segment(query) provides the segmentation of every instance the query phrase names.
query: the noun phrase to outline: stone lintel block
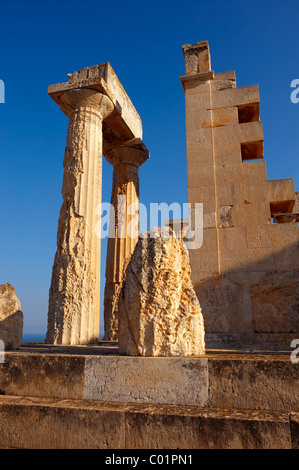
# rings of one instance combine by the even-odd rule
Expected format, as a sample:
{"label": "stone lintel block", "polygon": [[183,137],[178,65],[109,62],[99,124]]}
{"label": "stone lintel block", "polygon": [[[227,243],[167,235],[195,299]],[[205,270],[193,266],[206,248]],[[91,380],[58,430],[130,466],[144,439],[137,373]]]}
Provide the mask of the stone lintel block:
{"label": "stone lintel block", "polygon": [[262,122],[261,121],[257,122],[253,122],[227,126],[216,127],[213,132],[215,146],[220,145],[234,143],[245,143],[258,142],[263,141],[263,135]]}
{"label": "stone lintel block", "polygon": [[291,213],[293,209],[295,203],[296,197],[294,186],[294,182],[292,178],[287,179],[273,180],[268,181],[266,189],[267,191],[267,198],[271,205],[271,210],[273,214],[282,213]]}
{"label": "stone lintel block", "polygon": [[253,233],[256,232],[257,234],[257,226],[266,225],[271,223],[271,217],[270,208],[268,203],[265,199],[263,191],[263,187],[259,188],[256,188],[256,194],[254,194],[254,186],[253,189],[252,194],[255,198],[251,198],[252,202],[242,202],[249,199],[247,195],[247,199],[241,198],[240,202],[234,205],[233,215],[234,219],[234,225],[237,226],[249,227],[249,228],[253,227]]}
{"label": "stone lintel block", "polygon": [[231,72],[220,74],[215,74],[212,71],[207,73],[197,74],[185,76],[180,77],[181,82],[186,96],[193,95],[201,94],[219,91],[228,89],[232,88],[236,88],[236,81]]}
{"label": "stone lintel block", "polygon": [[231,80],[236,81],[236,75],[235,71],[230,71],[226,72],[216,73],[214,76],[215,79],[222,80]]}
{"label": "stone lintel block", "polygon": [[245,105],[260,102],[259,91],[258,85],[252,85],[250,86],[240,87],[216,91],[213,94],[213,109],[218,108],[227,107],[231,107]]}
{"label": "stone lintel block", "polygon": [[210,127],[214,128],[215,127],[225,126],[238,125],[238,107],[233,107],[231,108],[218,108],[214,110],[207,110],[202,121],[201,126],[204,127]]}
{"label": "stone lintel block", "polygon": [[186,100],[189,99],[193,99],[193,97],[202,95],[203,98],[205,94],[206,96],[205,100],[206,99],[210,100],[211,98],[211,85],[212,75],[207,76],[205,75],[207,79],[206,80],[193,78],[191,75],[189,80],[184,80],[184,77],[180,77],[183,87],[185,95]]}
{"label": "stone lintel block", "polygon": [[114,111],[103,121],[103,139],[104,153],[111,148],[134,138],[142,138],[142,124],[141,119],[130,99],[123,88],[109,62],[80,70],[69,75],[69,82],[52,85],[48,86],[48,93],[64,112],[62,102],[60,98],[62,94],[66,91],[79,88],[87,88],[97,90],[110,98],[114,105]]}
{"label": "stone lintel block", "polygon": [[[264,186],[262,190],[264,193],[264,200],[268,200],[266,188],[267,180],[266,161],[251,161],[242,163],[240,159],[240,163],[227,163],[223,161],[216,165],[216,171],[217,187],[224,185],[232,185],[235,187],[242,186],[238,190],[242,190],[242,193],[249,194],[255,190],[255,185]],[[250,199],[243,202],[250,202]]]}
{"label": "stone lintel block", "polygon": [[236,84],[235,80],[221,79],[216,79],[214,76],[214,79],[210,81],[210,85],[212,94],[215,92],[233,88],[235,89],[236,88]]}
{"label": "stone lintel block", "polygon": [[210,89],[210,81],[213,80],[214,76],[214,71],[210,71],[205,73],[196,74],[181,76],[180,78],[184,91],[186,92],[195,88],[197,89],[196,93],[201,92],[205,90]]}

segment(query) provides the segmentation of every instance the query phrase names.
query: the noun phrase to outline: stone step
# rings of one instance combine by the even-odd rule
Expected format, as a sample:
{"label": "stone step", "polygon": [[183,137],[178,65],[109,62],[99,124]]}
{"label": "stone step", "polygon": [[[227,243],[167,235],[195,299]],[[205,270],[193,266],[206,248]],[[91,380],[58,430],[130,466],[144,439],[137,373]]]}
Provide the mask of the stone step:
{"label": "stone step", "polygon": [[0,365],[0,395],[25,396],[43,398],[72,399],[136,403],[195,406],[209,406],[217,408],[290,411],[299,411],[299,365],[291,362],[289,353],[273,353],[269,354],[221,352],[207,351],[206,355],[196,358],[131,357],[119,355],[117,344],[100,342],[98,346],[63,347],[40,344],[32,345],[25,345],[18,351],[5,353],[4,363]]}
{"label": "stone step", "polygon": [[72,400],[48,398],[1,396],[0,401],[0,448],[53,449],[201,449],[283,449],[299,448],[299,413],[241,410],[229,410],[197,407],[193,406],[155,405],[124,403],[102,402],[91,400]]}

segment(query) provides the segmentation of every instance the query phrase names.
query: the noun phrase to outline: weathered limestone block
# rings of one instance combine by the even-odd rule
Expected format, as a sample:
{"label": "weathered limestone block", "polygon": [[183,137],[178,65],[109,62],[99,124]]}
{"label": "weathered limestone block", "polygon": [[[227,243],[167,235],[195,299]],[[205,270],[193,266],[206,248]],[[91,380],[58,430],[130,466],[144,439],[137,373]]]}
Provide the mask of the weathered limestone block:
{"label": "weathered limestone block", "polygon": [[205,352],[204,339],[204,325],[200,305],[192,285],[190,277],[191,273],[188,252],[184,244],[178,239],[170,228],[163,227],[152,229],[140,236],[126,271],[126,277],[119,296],[119,348],[121,354],[147,356],[199,356]]}
{"label": "weathered limestone block", "polygon": [[279,332],[297,333],[299,321],[298,309],[299,301],[299,270],[290,270],[282,271],[271,271],[263,273],[258,273],[252,274],[253,281],[250,288],[251,292],[252,311],[253,319],[253,325],[254,331],[261,332],[281,333]]}
{"label": "weathered limestone block", "polygon": [[196,203],[203,203],[203,242],[199,249],[190,249],[190,261],[193,285],[200,301],[204,319],[207,348],[238,348],[277,349],[290,347],[290,336],[298,334],[298,227],[299,213],[293,179],[289,178],[271,181],[267,178],[266,163],[258,160],[263,158],[263,130],[260,118],[260,99],[258,85],[236,87],[236,77],[234,72],[214,74],[209,67],[208,43],[204,41],[182,47],[185,61],[185,75],[180,78],[185,93],[188,202],[193,208]]}
{"label": "weathered limestone block", "polygon": [[4,343],[5,349],[15,349],[21,347],[23,326],[23,315],[20,302],[16,294],[13,286],[7,283],[0,286],[0,338]]}
{"label": "weathered limestone block", "polygon": [[211,70],[211,64],[209,48],[208,41],[200,41],[192,45],[187,44],[182,46],[185,58],[185,71],[186,75],[192,74],[196,74],[208,72]]}

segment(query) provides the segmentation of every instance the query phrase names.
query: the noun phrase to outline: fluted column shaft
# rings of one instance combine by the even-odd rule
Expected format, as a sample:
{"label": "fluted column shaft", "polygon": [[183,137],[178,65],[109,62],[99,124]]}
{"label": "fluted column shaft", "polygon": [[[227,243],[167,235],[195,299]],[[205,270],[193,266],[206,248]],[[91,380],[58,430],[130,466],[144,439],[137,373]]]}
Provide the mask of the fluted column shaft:
{"label": "fluted column shaft", "polygon": [[64,93],[61,98],[62,109],[69,117],[69,122],[64,161],[64,172],[62,192],[63,200],[58,224],[57,245],[57,250],[54,262],[49,298],[48,327],[46,342],[54,344],[86,344],[98,341],[99,329],[100,255],[100,238],[96,237],[95,225],[96,227],[95,209],[101,202],[102,164],[102,120],[113,111],[113,104],[109,98],[97,91],[86,89],[75,89]]}
{"label": "fluted column shaft", "polygon": [[[104,320],[105,334],[104,339],[116,341],[118,336],[118,298],[124,275],[126,266],[133,252],[139,236],[139,166],[145,162],[149,155],[145,147],[142,143],[140,139],[134,139],[126,144],[115,149],[106,156],[107,160],[114,166],[111,203],[114,209],[111,214],[109,236],[107,250],[106,273],[106,281],[104,299]],[[111,232],[111,226],[114,233]]]}

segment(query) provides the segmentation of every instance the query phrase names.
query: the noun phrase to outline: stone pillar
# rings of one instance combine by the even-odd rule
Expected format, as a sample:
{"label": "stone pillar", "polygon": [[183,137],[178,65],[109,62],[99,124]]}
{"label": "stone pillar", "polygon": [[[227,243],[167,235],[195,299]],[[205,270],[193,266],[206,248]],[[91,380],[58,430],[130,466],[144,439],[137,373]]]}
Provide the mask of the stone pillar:
{"label": "stone pillar", "polygon": [[64,172],[62,192],[63,200],[58,225],[57,250],[54,262],[49,298],[48,327],[46,342],[53,344],[86,344],[98,341],[99,331],[100,256],[100,246],[101,240],[96,236],[95,227],[96,223],[95,210],[96,206],[101,203],[102,159],[102,120],[113,111],[114,105],[108,97],[97,91],[89,89],[72,89],[64,93],[60,98],[59,104],[63,112],[69,116],[69,122],[64,160]]}
{"label": "stone pillar", "polygon": [[106,280],[104,300],[104,318],[105,334],[104,339],[116,341],[118,336],[118,297],[123,279],[124,270],[134,250],[139,234],[139,166],[143,164],[149,156],[148,151],[140,139],[138,138],[130,141],[125,144],[110,151],[105,157],[114,166],[111,204],[115,210],[111,214],[108,244],[107,250],[106,273]]}

